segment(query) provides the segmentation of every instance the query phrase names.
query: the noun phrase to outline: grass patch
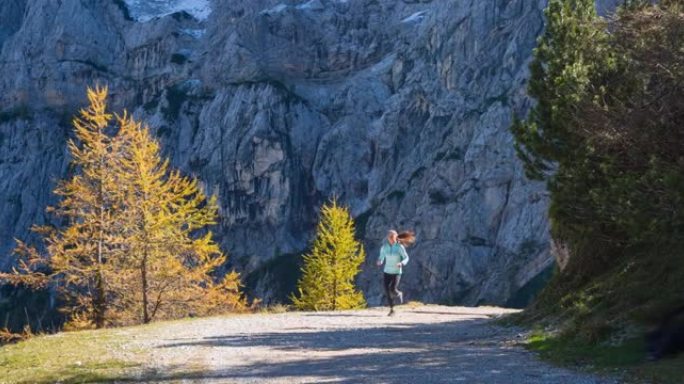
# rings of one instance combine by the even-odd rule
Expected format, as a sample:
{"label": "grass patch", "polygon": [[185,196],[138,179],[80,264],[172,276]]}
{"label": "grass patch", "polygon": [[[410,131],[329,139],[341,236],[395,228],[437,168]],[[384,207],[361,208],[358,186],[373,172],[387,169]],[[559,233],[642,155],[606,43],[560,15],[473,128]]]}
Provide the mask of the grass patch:
{"label": "grass patch", "polygon": [[291,306],[283,304],[277,303],[279,304],[275,304],[259,308],[258,313],[267,314],[277,314],[289,312],[292,310]]}
{"label": "grass patch", "polygon": [[684,356],[680,356],[676,358],[664,359],[657,362],[643,364],[632,369],[635,377],[648,383],[657,384],[669,384],[682,383],[684,375]]}
{"label": "grass patch", "polygon": [[684,375],[684,355],[677,358],[668,358],[655,362],[650,362],[645,359],[645,344],[643,338],[634,338],[626,340],[618,345],[612,345],[605,343],[588,343],[569,336],[559,335],[537,330],[531,333],[526,344],[527,349],[537,352],[544,359],[561,366],[582,367],[586,369],[600,373],[613,373],[618,372],[630,383],[670,384],[681,383]]}
{"label": "grass patch", "polygon": [[580,365],[599,369],[627,367],[640,363],[644,360],[644,341],[639,338],[627,340],[620,345],[613,345],[597,343],[591,344],[582,342],[575,339],[538,331],[532,333],[528,340],[527,348],[537,352],[544,358],[557,364],[566,365]]}
{"label": "grass patch", "polygon": [[552,329],[554,333],[533,332],[527,347],[536,351],[544,358],[561,365],[582,366],[605,370],[617,369],[634,383],[684,383],[684,356],[652,362],[646,360],[645,334],[647,330],[659,324],[665,315],[684,303],[684,269],[682,265],[681,250],[674,248],[647,247],[631,249],[623,256],[614,258],[607,268],[603,268],[601,272],[588,273],[596,268],[582,264],[570,265],[566,271],[554,275],[535,302],[522,313],[510,316],[508,321],[513,324],[547,330]]}
{"label": "grass patch", "polygon": [[617,259],[602,273],[589,274],[585,268],[556,273],[535,301],[519,318],[520,324],[527,326],[538,325],[555,327],[565,334],[572,335],[588,342],[599,341],[608,334],[628,328],[638,328],[643,329],[658,324],[665,314],[682,305],[684,301],[684,270],[681,266],[682,261],[679,253],[648,249],[631,253],[621,260]]}
{"label": "grass patch", "polygon": [[123,335],[115,330],[103,330],[62,333],[53,335],[36,337],[16,344],[0,347],[0,377],[3,383],[82,383],[118,380],[132,380],[131,370],[140,366],[124,357],[122,345],[128,341]]}
{"label": "grass patch", "polygon": [[[0,347],[0,384],[14,384],[128,382],[169,381],[192,378],[201,379],[204,369],[189,364],[181,371],[168,372],[144,365],[155,352],[149,345],[149,340],[156,340],[170,328],[202,327],[204,321],[213,318],[223,318],[235,316],[249,316],[249,313],[226,313],[228,314],[199,318],[185,318],[128,327],[60,333],[33,337],[25,341]],[[277,306],[270,308],[269,313],[279,313],[287,306]]]}

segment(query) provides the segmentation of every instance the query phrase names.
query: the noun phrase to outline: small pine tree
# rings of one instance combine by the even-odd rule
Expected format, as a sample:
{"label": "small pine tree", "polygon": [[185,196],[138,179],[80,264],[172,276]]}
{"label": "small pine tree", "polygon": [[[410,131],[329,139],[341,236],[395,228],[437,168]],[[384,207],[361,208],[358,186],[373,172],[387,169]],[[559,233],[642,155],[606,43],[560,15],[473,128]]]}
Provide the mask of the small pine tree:
{"label": "small pine tree", "polygon": [[323,206],[321,210],[321,218],[318,225],[316,238],[311,253],[304,256],[303,274],[298,283],[298,297],[293,295],[291,299],[296,307],[301,310],[341,310],[365,307],[365,301],[361,292],[357,291],[354,285],[354,278],[359,273],[361,265],[366,257],[362,244],[354,238],[354,222],[348,210],[338,205],[335,199],[332,202]]}

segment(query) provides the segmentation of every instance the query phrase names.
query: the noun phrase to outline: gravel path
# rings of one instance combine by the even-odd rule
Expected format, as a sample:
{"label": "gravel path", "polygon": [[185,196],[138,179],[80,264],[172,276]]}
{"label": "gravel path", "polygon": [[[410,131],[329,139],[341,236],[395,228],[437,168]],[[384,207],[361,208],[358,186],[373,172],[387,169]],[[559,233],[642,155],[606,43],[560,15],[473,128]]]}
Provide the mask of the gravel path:
{"label": "gravel path", "polygon": [[489,318],[511,311],[505,309],[488,307],[472,308],[433,306],[421,306],[412,308],[401,307],[395,317],[387,317],[385,308],[329,313],[302,313],[262,314],[205,319],[172,323],[135,336],[137,346],[152,351],[146,377],[155,377],[160,382],[255,383],[437,383],[618,383],[615,379],[603,378],[551,366],[538,360],[534,354],[514,344],[519,341],[514,330],[494,326]]}

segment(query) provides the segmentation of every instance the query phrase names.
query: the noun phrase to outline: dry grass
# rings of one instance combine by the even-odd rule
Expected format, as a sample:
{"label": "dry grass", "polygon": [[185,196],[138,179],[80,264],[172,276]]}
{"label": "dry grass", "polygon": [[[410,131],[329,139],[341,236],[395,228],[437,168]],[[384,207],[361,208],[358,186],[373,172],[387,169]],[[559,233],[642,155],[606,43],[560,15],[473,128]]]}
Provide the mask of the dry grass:
{"label": "dry grass", "polygon": [[0,384],[19,383],[78,383],[117,380],[129,380],[134,378],[130,375],[131,369],[140,366],[135,362],[138,351],[125,350],[127,339],[119,329],[106,330],[71,332],[36,337],[0,348]]}

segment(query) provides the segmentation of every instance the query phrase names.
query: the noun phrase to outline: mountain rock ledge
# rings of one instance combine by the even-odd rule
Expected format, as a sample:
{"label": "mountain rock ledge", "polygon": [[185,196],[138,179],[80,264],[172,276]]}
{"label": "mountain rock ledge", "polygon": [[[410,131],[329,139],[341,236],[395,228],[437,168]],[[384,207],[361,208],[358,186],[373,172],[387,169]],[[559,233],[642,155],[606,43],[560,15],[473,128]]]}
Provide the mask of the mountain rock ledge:
{"label": "mountain rock ledge", "polygon": [[85,101],[85,86],[108,83],[115,111],[126,107],[148,122],[158,135],[174,165],[202,180],[207,191],[219,196],[221,221],[214,230],[231,259],[229,267],[242,272],[250,292],[269,301],[282,300],[294,284],[299,256],[311,241],[319,205],[333,195],[350,207],[369,255],[358,282],[372,305],[380,303],[381,289],[373,259],[388,228],[415,228],[418,240],[402,283],[407,298],[440,303],[524,305],[537,284],[552,268],[546,211],[548,200],[543,184],[527,181],[514,152],[508,128],[514,114],[524,114],[531,103],[525,93],[527,69],[536,38],[542,32],[545,1],[418,0],[204,1],[79,0],[3,0],[0,9],[0,268],[10,268],[13,238],[31,239],[30,225],[50,222],[43,209],[55,201],[51,193],[55,181],[69,173],[65,143],[70,134],[70,118]]}

